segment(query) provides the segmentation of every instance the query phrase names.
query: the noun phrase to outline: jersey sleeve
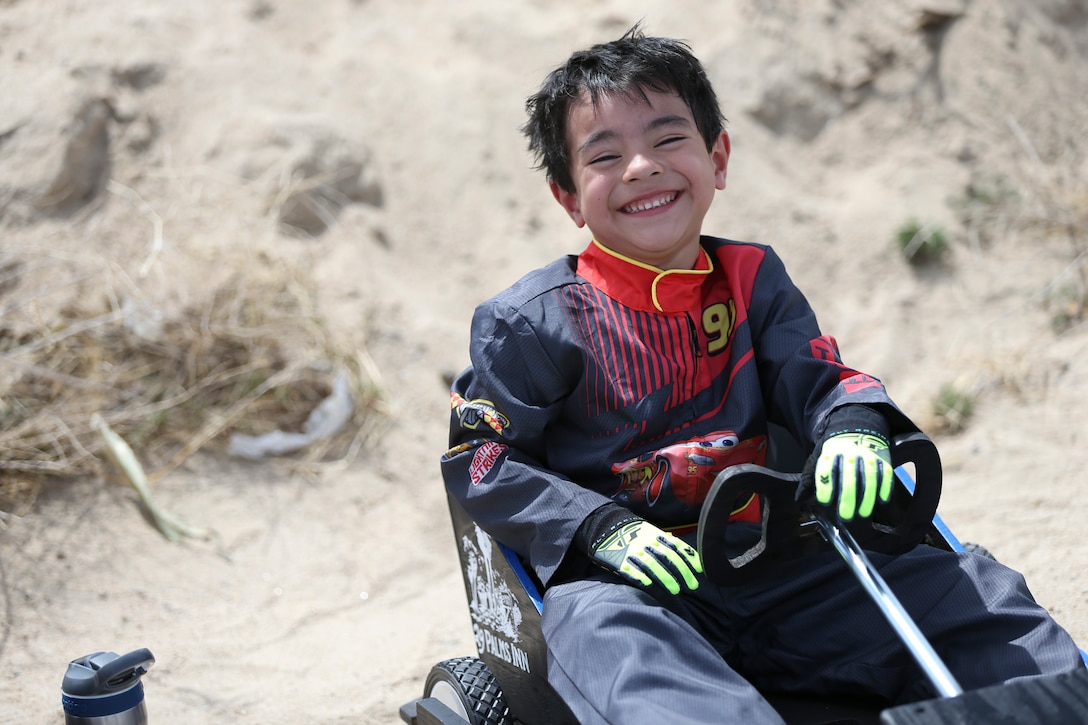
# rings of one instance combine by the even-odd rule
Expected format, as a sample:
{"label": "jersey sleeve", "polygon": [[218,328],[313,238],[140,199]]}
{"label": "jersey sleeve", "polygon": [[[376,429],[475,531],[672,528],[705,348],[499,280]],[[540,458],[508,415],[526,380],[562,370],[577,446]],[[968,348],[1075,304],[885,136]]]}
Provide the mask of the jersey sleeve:
{"label": "jersey sleeve", "polygon": [[768,247],[752,285],[749,316],[759,372],[769,418],[790,430],[807,451],[821,436],[828,414],[835,409],[848,404],[862,404],[877,410],[888,420],[893,434],[917,429],[894,403],[879,379],[844,365],[835,338],[821,333],[815,314],[807,300],[789,277],[780,258]]}
{"label": "jersey sleeve", "polygon": [[565,358],[578,353],[565,350],[561,341],[541,342],[540,330],[548,327],[543,315],[531,322],[519,311],[492,301],[477,308],[471,327],[470,367],[455,380],[451,392],[450,448],[441,458],[441,469],[447,490],[485,531],[526,558],[540,580],[546,584],[564,559],[576,530],[589,513],[607,502],[606,498],[549,469],[545,432],[558,420],[571,386],[562,370]]}

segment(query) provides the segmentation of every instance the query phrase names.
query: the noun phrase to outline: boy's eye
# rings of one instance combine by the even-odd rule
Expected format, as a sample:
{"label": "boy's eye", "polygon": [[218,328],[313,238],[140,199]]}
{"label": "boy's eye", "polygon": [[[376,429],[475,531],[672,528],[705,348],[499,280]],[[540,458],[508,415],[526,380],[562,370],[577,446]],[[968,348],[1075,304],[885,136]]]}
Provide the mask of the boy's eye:
{"label": "boy's eye", "polygon": [[684,136],[677,135],[675,136],[669,136],[665,138],[658,142],[657,146],[663,146],[684,140]]}
{"label": "boy's eye", "polygon": [[602,154],[602,155],[594,157],[589,161],[589,164],[592,165],[614,160],[619,158],[619,156],[615,154]]}

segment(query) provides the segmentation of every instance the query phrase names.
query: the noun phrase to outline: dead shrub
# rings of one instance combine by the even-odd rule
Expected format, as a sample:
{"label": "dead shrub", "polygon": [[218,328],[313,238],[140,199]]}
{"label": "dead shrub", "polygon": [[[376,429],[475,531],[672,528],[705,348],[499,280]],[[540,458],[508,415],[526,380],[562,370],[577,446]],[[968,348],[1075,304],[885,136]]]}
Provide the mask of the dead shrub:
{"label": "dead shrub", "polygon": [[[134,294],[123,300],[106,277],[82,281],[64,304],[49,309],[15,280],[0,291],[5,312],[21,309],[24,315],[4,315],[0,330],[0,512],[25,514],[46,478],[64,479],[101,472],[102,442],[90,424],[96,412],[137,451],[154,482],[200,449],[224,450],[230,432],[257,435],[275,430],[297,430],[317,405],[330,394],[336,375],[347,375],[355,403],[352,420],[338,436],[310,447],[301,457],[310,462],[349,454],[365,439],[380,398],[364,351],[339,349],[312,308],[310,285],[282,268],[273,274],[237,274],[173,316],[162,313]],[[4,270],[22,270],[23,263],[2,259]]]}

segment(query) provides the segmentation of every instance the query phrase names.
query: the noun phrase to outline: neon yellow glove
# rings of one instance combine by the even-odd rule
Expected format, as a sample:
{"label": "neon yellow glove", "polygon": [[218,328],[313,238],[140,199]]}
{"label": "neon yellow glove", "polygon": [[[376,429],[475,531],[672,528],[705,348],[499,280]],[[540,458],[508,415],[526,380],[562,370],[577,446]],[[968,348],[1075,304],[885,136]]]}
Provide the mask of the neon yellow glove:
{"label": "neon yellow glove", "polygon": [[825,440],[820,450],[815,469],[815,490],[817,502],[829,506],[836,502],[838,515],[841,520],[850,521],[856,516],[867,519],[872,515],[877,498],[882,502],[887,503],[891,496],[894,478],[888,441],[881,435],[871,431],[838,433]]}
{"label": "neon yellow glove", "polygon": [[684,591],[694,591],[700,585],[697,576],[703,569],[698,552],[681,539],[636,516],[628,510],[616,504],[608,504],[590,515],[580,528],[575,541],[598,565],[615,572],[633,584],[644,587],[658,584],[674,595]]}
{"label": "neon yellow glove", "polygon": [[643,520],[636,520],[625,524],[610,534],[594,549],[593,558],[632,582],[643,586],[662,585],[672,594],[678,594],[681,590],[692,591],[698,588],[699,584],[696,574],[704,571],[697,551],[677,537]]}

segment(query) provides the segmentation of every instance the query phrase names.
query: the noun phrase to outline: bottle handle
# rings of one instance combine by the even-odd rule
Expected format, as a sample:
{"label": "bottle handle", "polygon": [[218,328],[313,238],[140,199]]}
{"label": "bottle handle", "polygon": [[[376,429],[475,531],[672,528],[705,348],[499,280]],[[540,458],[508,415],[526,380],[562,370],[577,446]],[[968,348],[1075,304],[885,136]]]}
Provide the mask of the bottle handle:
{"label": "bottle handle", "polygon": [[128,688],[145,673],[155,661],[154,657],[148,649],[143,648],[118,656],[112,652],[98,652],[73,661],[69,665],[62,688],[67,694],[77,697],[94,697],[111,694]]}
{"label": "bottle handle", "polygon": [[145,647],[120,656],[100,668],[96,673],[96,679],[99,691],[104,694],[120,690],[130,685],[132,681],[139,678],[146,673],[155,660],[151,652]]}

